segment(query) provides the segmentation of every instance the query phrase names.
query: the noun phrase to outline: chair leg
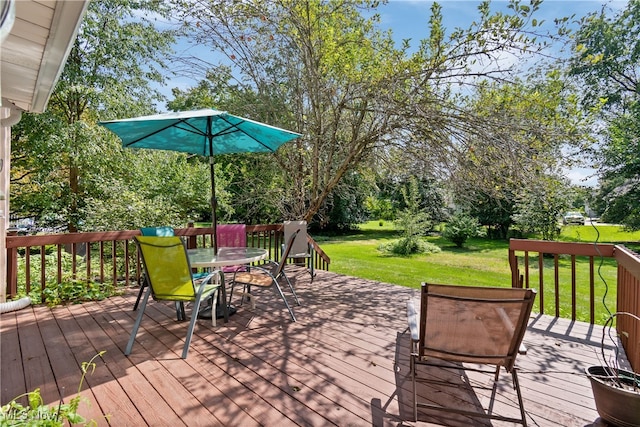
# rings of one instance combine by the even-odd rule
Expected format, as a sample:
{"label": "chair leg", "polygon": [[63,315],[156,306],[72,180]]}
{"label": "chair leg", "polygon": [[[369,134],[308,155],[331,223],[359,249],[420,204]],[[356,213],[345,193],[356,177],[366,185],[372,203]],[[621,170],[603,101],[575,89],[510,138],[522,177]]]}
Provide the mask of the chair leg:
{"label": "chair leg", "polygon": [[142,303],[141,310],[139,310],[138,315],[135,322],[128,342],[124,353],[126,357],[131,353],[134,342],[147,304],[149,297],[151,293],[151,287],[147,285],[147,290],[144,296]]}
{"label": "chair leg", "polygon": [[176,313],[177,321],[182,321],[186,320],[186,315],[184,307],[184,302],[178,301],[176,301],[175,304]]}
{"label": "chair leg", "polygon": [[148,287],[148,283],[146,281],[146,277],[141,284],[140,287],[137,297],[136,301],[133,307],[133,311],[136,311],[138,307],[140,300],[143,295],[145,288]]}
{"label": "chair leg", "polygon": [[416,368],[415,363],[414,356],[410,355],[410,372],[412,379],[413,404],[413,419],[416,423],[418,421],[417,414],[417,396],[416,373]]}
{"label": "chair leg", "polygon": [[[192,314],[188,329],[182,354],[182,359],[186,359],[187,357],[193,332],[195,327],[195,323],[196,323],[200,306],[202,295],[199,291],[193,304]],[[212,316],[214,319],[216,315],[214,311],[212,311]],[[214,307],[212,304],[212,310]]]}
{"label": "chair leg", "polygon": [[256,303],[257,297],[249,292],[243,292],[242,295],[242,303],[244,303],[245,297],[251,308],[253,310],[257,309],[256,308]]}
{"label": "chair leg", "polygon": [[[296,319],[292,309],[287,301],[285,296],[282,291],[276,279],[274,279],[274,285],[283,301],[288,310],[293,321],[296,322]],[[296,300],[297,302],[297,298],[296,296]]]}
{"label": "chair leg", "polygon": [[241,294],[241,301],[240,303],[241,307],[244,303],[246,297],[247,301],[251,303],[251,308],[254,309],[256,304],[252,302],[251,297],[252,299],[251,289],[249,285],[243,284],[243,288]]}
{"label": "chair leg", "polygon": [[[216,290],[212,295],[211,309],[212,317],[211,315],[212,321],[212,326],[215,327],[217,326],[217,317],[216,312],[218,301],[218,294],[219,290]],[[223,298],[223,303],[227,300]]]}
{"label": "chair leg", "polygon": [[282,277],[284,277],[293,295],[297,305],[301,305],[299,301],[296,293],[290,281],[284,272],[282,273]]}
{"label": "chair leg", "polygon": [[235,282],[233,279],[231,282],[231,287],[228,298],[227,304],[229,307],[232,303],[232,299],[233,291],[235,286]]}
{"label": "chair leg", "polygon": [[517,370],[514,366],[512,369],[512,376],[514,387],[516,391],[518,399],[519,406],[522,420],[523,427],[527,427],[526,414],[523,404],[522,396],[517,375]]}

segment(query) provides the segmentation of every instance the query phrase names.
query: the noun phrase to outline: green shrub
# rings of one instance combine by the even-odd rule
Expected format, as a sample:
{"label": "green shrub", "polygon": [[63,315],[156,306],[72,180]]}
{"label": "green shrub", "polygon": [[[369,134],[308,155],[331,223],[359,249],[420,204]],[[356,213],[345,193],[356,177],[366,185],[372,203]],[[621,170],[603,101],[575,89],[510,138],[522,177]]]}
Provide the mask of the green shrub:
{"label": "green shrub", "polygon": [[405,237],[379,246],[378,250],[396,255],[409,255],[419,253],[437,253],[441,252],[440,247],[432,243],[425,241],[415,237],[409,238]]}
{"label": "green shrub", "polygon": [[[45,289],[41,290],[40,278],[42,273],[41,253],[32,256],[30,266],[30,290],[27,294],[26,285],[26,267],[24,257],[18,257],[18,288],[17,297],[29,296],[35,304],[44,300],[46,304],[52,306],[69,303],[77,303],[85,301],[100,300],[120,293],[122,289],[115,287],[110,279],[104,283],[98,282],[92,277],[86,277],[86,267],[81,260],[77,265],[77,271],[74,278],[73,273],[65,273],[60,279],[60,284],[57,279],[58,259],[56,254],[45,255]],[[63,251],[60,256],[60,263],[63,271],[71,271],[73,256]],[[94,257],[95,269],[99,268],[98,257]]]}
{"label": "green shrub", "polygon": [[465,214],[455,214],[450,219],[445,226],[442,235],[446,239],[454,243],[458,247],[462,247],[469,238],[477,237],[482,234],[482,228],[477,219]]}
{"label": "green shrub", "polygon": [[93,301],[102,300],[108,297],[118,294],[118,291],[111,282],[103,283],[89,280],[69,278],[62,280],[60,284],[48,282],[44,291],[45,303],[50,306],[71,303],[77,303],[85,301]]}

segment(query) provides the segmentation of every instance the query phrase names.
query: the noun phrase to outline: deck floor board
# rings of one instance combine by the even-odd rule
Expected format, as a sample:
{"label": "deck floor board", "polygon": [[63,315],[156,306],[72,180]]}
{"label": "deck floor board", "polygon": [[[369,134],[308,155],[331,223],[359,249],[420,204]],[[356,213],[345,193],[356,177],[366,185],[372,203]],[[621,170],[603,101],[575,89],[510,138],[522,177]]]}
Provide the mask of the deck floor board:
{"label": "deck floor board", "polygon": [[[409,375],[409,340],[405,315],[406,299],[419,297],[418,290],[319,271],[312,284],[304,271],[292,274],[302,306],[292,305],[299,322],[292,323],[282,301],[269,291],[260,290],[255,311],[243,304],[227,324],[220,319],[216,327],[201,319],[197,324],[186,361],[180,358],[188,323],[176,321],[174,305],[149,301],[131,356],[125,357],[123,353],[137,313],[132,310],[138,289],[128,289],[124,294],[103,301],[56,308],[33,306],[15,312],[3,313],[0,324],[2,403],[39,386],[47,404],[56,405],[61,397],[66,403],[76,394],[82,365],[102,350],[105,356],[95,360],[96,370],[87,376],[81,393],[91,405],[81,406],[80,412],[100,425],[127,426],[331,426],[463,426],[474,425],[507,426],[512,424],[420,410],[418,422],[412,420],[412,387]],[[529,351],[518,358],[519,377],[529,424],[536,426],[604,426],[597,413],[584,367],[599,364],[600,327],[542,315],[533,315],[524,341]],[[418,394],[474,408],[480,405],[511,416],[519,414],[509,374],[503,372],[495,394],[491,374],[433,370],[433,377],[455,382],[464,377],[469,380],[457,388],[420,384]],[[294,303],[289,291],[285,289],[289,302]],[[234,295],[234,304],[240,304],[239,295]]]}

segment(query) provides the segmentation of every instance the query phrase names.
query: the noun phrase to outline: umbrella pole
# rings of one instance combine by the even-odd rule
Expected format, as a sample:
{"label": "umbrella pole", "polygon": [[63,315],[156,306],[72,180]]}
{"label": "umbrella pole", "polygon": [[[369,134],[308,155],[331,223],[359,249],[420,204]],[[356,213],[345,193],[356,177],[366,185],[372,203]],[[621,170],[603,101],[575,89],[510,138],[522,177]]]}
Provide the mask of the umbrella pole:
{"label": "umbrella pole", "polygon": [[218,251],[217,232],[217,216],[216,218],[217,203],[215,189],[214,155],[213,144],[212,119],[211,114],[207,118],[206,133],[209,147],[208,147],[210,171],[211,183],[211,202],[212,214],[213,242],[214,252],[216,255]]}
{"label": "umbrella pole", "polygon": [[217,201],[215,191],[214,161],[213,156],[210,156],[209,159],[210,168],[211,184],[211,199],[212,219],[213,237],[213,241],[214,253],[218,253],[217,240],[217,219],[216,215],[217,207]]}

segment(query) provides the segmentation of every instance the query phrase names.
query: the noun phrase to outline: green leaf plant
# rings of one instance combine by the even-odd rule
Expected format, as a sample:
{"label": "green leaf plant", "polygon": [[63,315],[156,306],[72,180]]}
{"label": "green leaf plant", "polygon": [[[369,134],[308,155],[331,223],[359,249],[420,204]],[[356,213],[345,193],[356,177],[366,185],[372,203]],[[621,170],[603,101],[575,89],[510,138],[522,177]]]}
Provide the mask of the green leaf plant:
{"label": "green leaf plant", "polygon": [[[95,359],[104,355],[105,351],[102,351],[97,354],[88,362],[83,362],[81,368],[82,374],[78,388],[77,395],[71,399],[67,404],[61,399],[57,406],[49,406],[44,404],[39,388],[16,397],[10,402],[0,408],[0,426],[58,427],[64,426],[66,421],[68,425],[91,426],[97,426],[97,422],[93,420],[88,421],[78,412],[80,403],[87,400],[80,395],[80,392],[85,378],[88,372],[92,374],[95,370],[96,366]],[[24,397],[27,397],[28,405],[24,406],[17,401]]]}

